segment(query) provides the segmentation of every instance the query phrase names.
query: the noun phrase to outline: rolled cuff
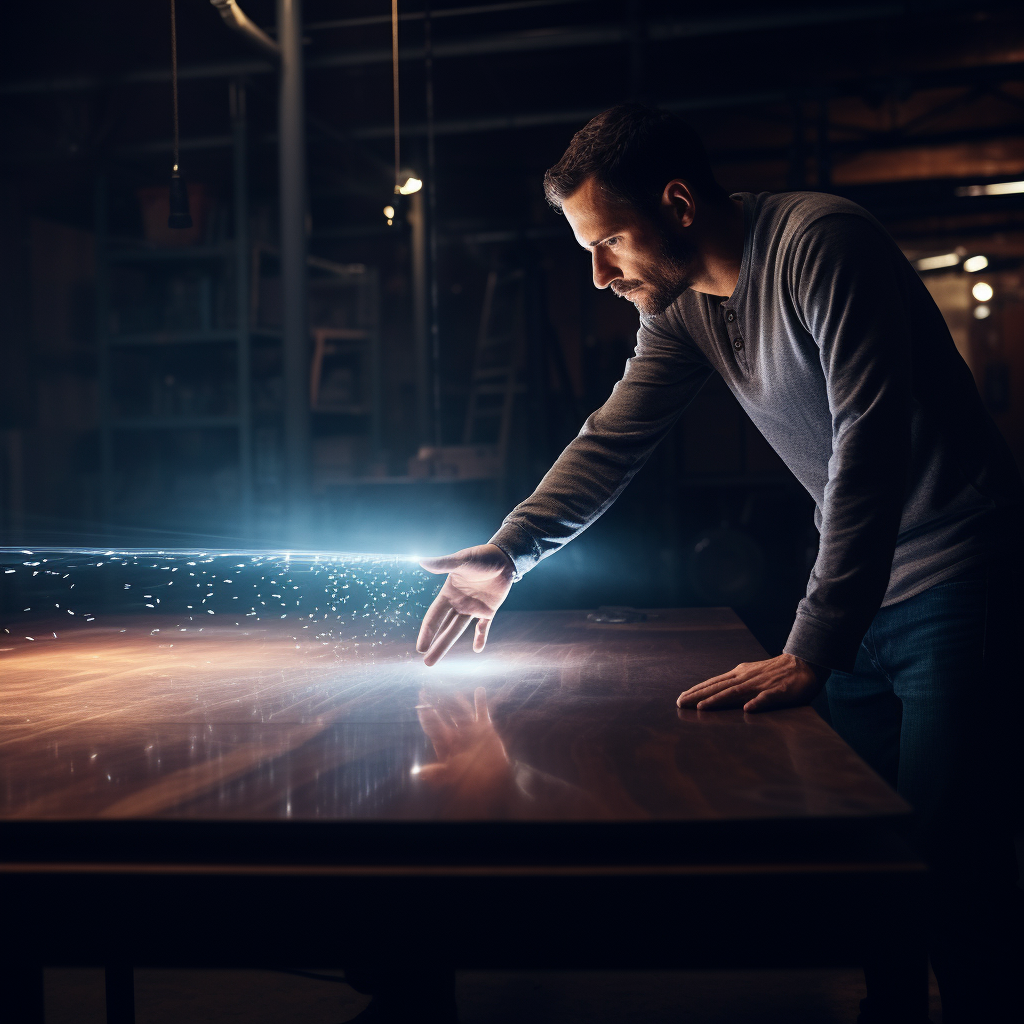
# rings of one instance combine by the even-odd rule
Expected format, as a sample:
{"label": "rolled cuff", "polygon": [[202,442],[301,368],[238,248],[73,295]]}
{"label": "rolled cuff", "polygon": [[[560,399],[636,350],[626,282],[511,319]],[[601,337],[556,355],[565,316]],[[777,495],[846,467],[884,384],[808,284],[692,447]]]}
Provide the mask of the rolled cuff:
{"label": "rolled cuff", "polygon": [[853,638],[842,635],[836,628],[798,612],[789,637],[783,651],[819,667],[846,672],[853,671],[857,653],[862,637]]}
{"label": "rolled cuff", "polygon": [[512,560],[515,570],[514,580],[517,581],[540,561],[543,554],[537,542],[526,530],[514,523],[506,522],[488,542],[500,548]]}

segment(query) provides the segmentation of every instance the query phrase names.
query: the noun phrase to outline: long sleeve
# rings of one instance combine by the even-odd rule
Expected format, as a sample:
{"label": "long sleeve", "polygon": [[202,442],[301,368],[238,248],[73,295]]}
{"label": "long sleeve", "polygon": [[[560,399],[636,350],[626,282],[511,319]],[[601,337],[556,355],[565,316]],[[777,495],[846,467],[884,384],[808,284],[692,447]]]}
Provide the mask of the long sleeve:
{"label": "long sleeve", "polygon": [[491,541],[505,551],[514,562],[518,577],[582,532],[610,506],[653,451],[712,372],[704,356],[689,338],[673,337],[653,322],[643,321],[634,355],[628,360],[624,374],[603,406],[590,416],[577,437],[566,448],[532,494],[508,515]]}
{"label": "long sleeve", "polygon": [[861,640],[886,593],[906,494],[911,460],[911,422],[914,405],[911,365],[911,328],[905,272],[896,263],[902,256],[880,229],[866,217],[836,214],[815,221],[794,244],[789,270],[792,293],[805,325],[819,349],[832,425],[831,453],[820,516],[820,549],[785,650],[812,663],[831,668],[851,669]]}

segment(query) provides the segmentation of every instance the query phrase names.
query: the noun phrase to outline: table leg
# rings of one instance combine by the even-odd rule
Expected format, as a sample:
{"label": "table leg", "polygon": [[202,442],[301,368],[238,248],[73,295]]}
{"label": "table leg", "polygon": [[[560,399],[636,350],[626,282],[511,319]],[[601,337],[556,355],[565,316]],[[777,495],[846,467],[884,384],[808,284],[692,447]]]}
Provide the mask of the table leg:
{"label": "table leg", "polygon": [[43,970],[41,966],[13,963],[8,963],[0,968],[0,1021],[11,1024],[44,1024],[44,1003]]}
{"label": "table leg", "polygon": [[106,965],[105,974],[106,1016],[107,1024],[135,1024],[134,975],[133,966],[119,965]]}

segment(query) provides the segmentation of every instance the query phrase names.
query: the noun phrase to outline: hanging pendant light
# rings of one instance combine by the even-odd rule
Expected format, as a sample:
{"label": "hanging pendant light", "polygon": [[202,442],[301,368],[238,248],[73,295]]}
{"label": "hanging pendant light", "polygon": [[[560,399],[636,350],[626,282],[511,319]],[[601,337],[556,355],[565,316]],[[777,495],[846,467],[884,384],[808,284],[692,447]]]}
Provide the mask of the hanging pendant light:
{"label": "hanging pendant light", "polygon": [[172,229],[192,229],[193,223],[190,212],[186,183],[179,173],[179,121],[177,67],[175,0],[170,0],[171,22],[172,87],[173,105],[173,164],[170,182],[169,209],[168,227]]}
{"label": "hanging pendant light", "polygon": [[[406,196],[416,193],[423,187],[423,181],[415,176],[411,170],[401,168],[400,135],[399,69],[398,28],[399,23],[398,0],[392,0],[391,13],[392,41],[392,66],[395,176],[394,195]],[[394,217],[388,217],[389,221]]]}

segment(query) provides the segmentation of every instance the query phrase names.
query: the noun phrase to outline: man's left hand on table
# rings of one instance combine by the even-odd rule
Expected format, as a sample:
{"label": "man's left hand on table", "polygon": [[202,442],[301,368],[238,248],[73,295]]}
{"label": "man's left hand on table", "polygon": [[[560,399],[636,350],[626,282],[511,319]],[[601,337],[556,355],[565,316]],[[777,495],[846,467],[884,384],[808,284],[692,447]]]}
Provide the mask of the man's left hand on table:
{"label": "man's left hand on table", "polygon": [[755,712],[810,703],[823,687],[829,671],[789,654],[784,654],[763,661],[742,663],[730,671],[697,684],[682,693],[677,700],[677,707],[703,710],[717,710],[740,707],[747,712]]}

